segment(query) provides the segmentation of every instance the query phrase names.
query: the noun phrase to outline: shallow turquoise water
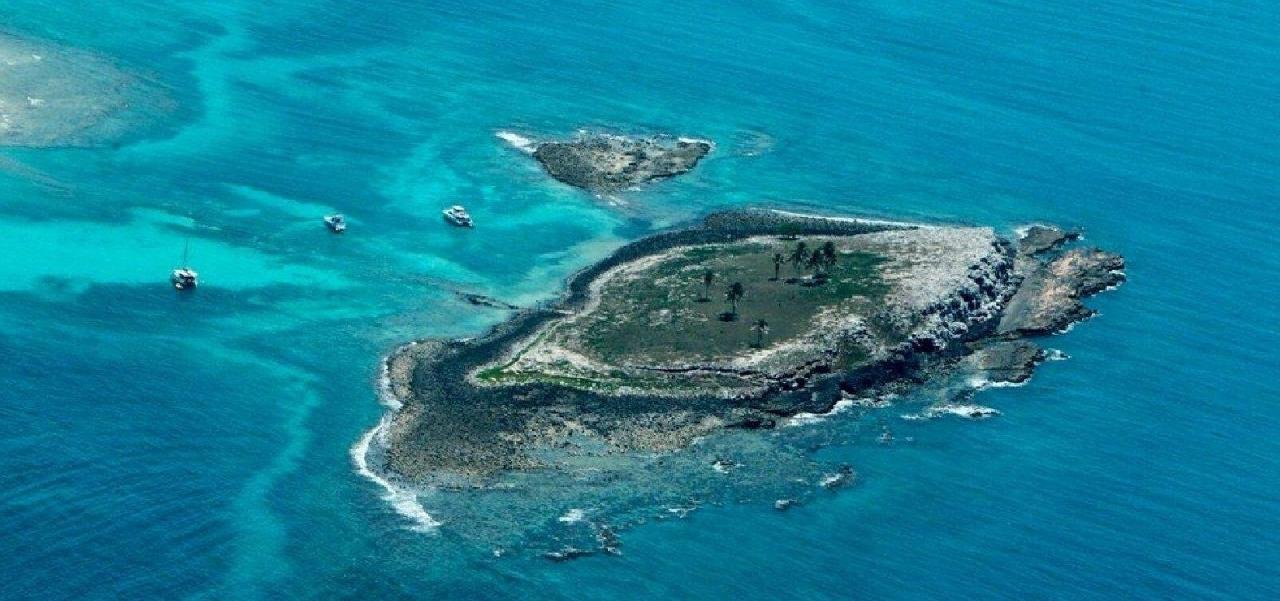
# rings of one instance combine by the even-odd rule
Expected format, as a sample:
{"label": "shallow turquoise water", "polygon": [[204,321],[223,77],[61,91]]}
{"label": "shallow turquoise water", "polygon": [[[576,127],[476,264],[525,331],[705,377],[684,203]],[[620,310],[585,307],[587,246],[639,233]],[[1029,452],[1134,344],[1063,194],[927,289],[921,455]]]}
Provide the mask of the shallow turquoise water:
{"label": "shallow turquoise water", "polygon": [[[0,9],[7,30],[92,49],[170,87],[173,109],[155,117],[164,133],[95,150],[3,150],[27,168],[0,174],[0,597],[414,597],[535,598],[734,597],[1273,598],[1280,593],[1278,395],[1275,215],[1280,187],[1280,14],[1267,3],[861,3],[650,3],[628,6],[385,2],[233,3],[183,7],[128,1],[87,10],[69,4],[11,0]],[[819,458],[855,464],[861,484],[782,514],[762,502],[710,507],[624,533],[624,556],[554,564],[516,554],[499,560],[448,522],[432,535],[415,531],[352,466],[348,450],[381,416],[373,385],[379,355],[413,337],[474,335],[503,317],[454,300],[455,286],[525,303],[553,295],[564,277],[627,240],[718,207],[766,203],[868,215],[1014,226],[1034,219],[1086,227],[1089,242],[1126,254],[1131,283],[1092,302],[1103,315],[1050,342],[1072,359],[1045,365],[1027,387],[982,391],[979,400],[1004,412],[991,422],[891,422],[903,444],[883,447],[854,436],[819,450]],[[716,139],[716,153],[687,178],[622,196],[622,208],[553,183],[494,134],[564,135],[584,126],[670,132]],[[205,284],[194,296],[176,297],[163,281],[187,238]],[[443,228],[435,211],[461,200],[485,227],[466,233]],[[334,208],[348,213],[353,229],[343,238],[326,235],[317,216]]]}

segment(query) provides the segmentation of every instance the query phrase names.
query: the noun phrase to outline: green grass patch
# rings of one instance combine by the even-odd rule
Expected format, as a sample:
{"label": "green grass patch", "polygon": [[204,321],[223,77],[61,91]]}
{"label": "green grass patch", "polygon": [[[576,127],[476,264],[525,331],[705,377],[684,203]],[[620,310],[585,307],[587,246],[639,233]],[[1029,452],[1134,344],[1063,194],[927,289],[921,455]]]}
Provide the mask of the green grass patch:
{"label": "green grass patch", "polygon": [[[652,266],[630,278],[613,280],[604,287],[599,307],[585,318],[583,341],[587,351],[610,363],[721,360],[749,352],[757,337],[751,326],[759,319],[768,321],[768,333],[764,338],[765,347],[809,333],[815,316],[829,306],[843,312],[872,312],[889,287],[879,276],[878,266],[886,259],[866,252],[841,252],[825,283],[809,286],[785,280],[814,273],[783,264],[779,279],[774,280],[774,252],[788,256],[797,243],[779,240],[771,243],[747,243],[694,247]],[[732,282],[740,282],[746,290],[735,321],[722,321],[720,315],[731,310],[724,293]],[[840,249],[841,237],[803,239],[811,249],[831,239]],[[704,287],[703,276],[709,269],[714,275],[709,291]]]}

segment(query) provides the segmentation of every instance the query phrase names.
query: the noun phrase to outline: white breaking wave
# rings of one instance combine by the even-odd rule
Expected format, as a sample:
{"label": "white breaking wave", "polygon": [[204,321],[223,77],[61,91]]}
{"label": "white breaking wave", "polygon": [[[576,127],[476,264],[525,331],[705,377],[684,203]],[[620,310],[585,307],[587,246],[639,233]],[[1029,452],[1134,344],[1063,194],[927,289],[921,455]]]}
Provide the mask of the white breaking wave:
{"label": "white breaking wave", "polygon": [[799,412],[784,422],[784,426],[797,426],[817,423],[830,416],[838,414],[854,406],[855,402],[851,399],[841,399],[835,403],[831,409],[824,413]]}
{"label": "white breaking wave", "polygon": [[1092,315],[1081,320],[1071,322],[1064,327],[1052,333],[1052,335],[1062,335],[1070,332],[1081,323],[1099,315],[1099,312]]}
{"label": "white breaking wave", "polygon": [[936,408],[937,412],[941,414],[949,414],[970,419],[984,419],[1000,415],[1000,411],[989,407],[972,404],[957,404],[953,405],[944,405]]}
{"label": "white breaking wave", "polygon": [[1127,280],[1127,275],[1125,271],[1121,270],[1113,270],[1109,273],[1121,275],[1122,279],[1118,282],[1104,288],[1103,292],[1113,291],[1121,287]]}
{"label": "white breaking wave", "polygon": [[1057,226],[1046,223],[1029,223],[1014,228],[1014,233],[1019,238],[1025,237],[1033,227],[1039,227],[1047,229],[1057,229]]}
{"label": "white breaking wave", "polygon": [[[1022,238],[1034,227],[1040,227],[1048,229],[1060,229],[1056,225],[1045,223],[1030,223],[1015,228],[1014,232],[1018,238]],[[1074,238],[1067,242],[1076,241],[1076,242],[1085,240],[1085,233],[1078,229],[1063,229],[1064,233],[1075,234]]]}
{"label": "white breaking wave", "polygon": [[533,153],[536,149],[536,143],[532,139],[516,133],[503,130],[496,132],[496,136],[513,147],[525,153]]}
{"label": "white breaking wave", "polygon": [[840,472],[824,474],[818,483],[820,487],[824,488],[831,489],[853,483],[857,475],[850,471],[840,471]]}
{"label": "white breaking wave", "polygon": [[385,492],[382,498],[390,504],[396,512],[414,522],[411,529],[418,532],[432,532],[442,524],[428,513],[418,500],[417,493],[404,488],[398,487],[369,468],[367,458],[374,437],[379,436],[388,422],[388,418],[383,418],[379,425],[368,432],[352,447],[350,453],[358,473],[382,487]]}
{"label": "white breaking wave", "polygon": [[992,388],[1011,388],[1024,386],[1030,382],[1031,378],[1028,378],[1020,382],[1016,382],[1005,380],[1000,380],[994,381],[981,377],[972,377],[966,383],[975,390],[982,390]]}
{"label": "white breaking wave", "polygon": [[[412,530],[420,532],[431,532],[442,524],[433,518],[419,502],[417,493],[412,490],[398,486],[375,472],[369,466],[367,459],[376,436],[380,443],[385,442],[383,438],[391,420],[391,412],[382,417],[377,426],[365,433],[350,450],[350,455],[358,473],[383,488],[384,494],[382,498],[390,504],[396,512],[414,522]],[[402,404],[391,391],[390,366],[390,358],[417,344],[416,340],[400,347],[383,360],[378,381],[379,401],[392,412],[400,409]]]}
{"label": "white breaking wave", "polygon": [[946,415],[952,415],[972,420],[981,420],[998,416],[1002,413],[994,408],[973,404],[944,404],[930,407],[919,413],[902,415],[902,419],[911,421],[932,419]]}
{"label": "white breaking wave", "polygon": [[[383,361],[378,382],[379,399],[381,404],[394,411],[401,409],[402,403],[393,395],[391,389],[390,368],[389,359]],[[405,347],[402,347],[394,352],[391,356],[393,356],[401,351]]]}
{"label": "white breaking wave", "polygon": [[572,508],[563,515],[557,518],[560,523],[571,524],[582,522],[586,516],[585,511],[579,508]]}
{"label": "white breaking wave", "polygon": [[687,137],[677,137],[677,141],[688,144],[707,144],[710,148],[710,152],[714,152],[716,147],[716,143],[712,140],[699,138]]}

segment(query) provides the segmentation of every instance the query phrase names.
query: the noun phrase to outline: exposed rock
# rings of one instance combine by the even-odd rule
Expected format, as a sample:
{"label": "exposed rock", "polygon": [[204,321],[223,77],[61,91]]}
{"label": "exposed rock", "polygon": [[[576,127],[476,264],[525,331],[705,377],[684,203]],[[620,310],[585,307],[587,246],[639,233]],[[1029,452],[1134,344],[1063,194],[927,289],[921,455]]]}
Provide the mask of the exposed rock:
{"label": "exposed rock", "polygon": [[845,464],[840,466],[836,472],[824,475],[819,483],[824,489],[833,490],[847,486],[853,483],[856,475],[851,465]]}
{"label": "exposed rock", "polygon": [[520,307],[489,296],[480,294],[463,292],[459,291],[458,296],[465,301],[473,305],[490,308],[505,310],[518,310]]}
{"label": "exposed rock", "polygon": [[1063,230],[1055,227],[1042,225],[1032,225],[1027,228],[1018,240],[1018,249],[1021,254],[1030,256],[1053,250],[1069,242],[1079,239],[1082,233],[1077,230]]}
{"label": "exposed rock", "polygon": [[727,473],[733,470],[738,464],[735,462],[721,458],[717,458],[712,462],[711,466],[714,471],[721,473]]}
{"label": "exposed rock", "polygon": [[1001,382],[1017,384],[1027,381],[1032,375],[1037,364],[1045,360],[1045,352],[1037,345],[1024,339],[1004,340],[997,339],[973,344],[974,353],[968,359],[976,371],[985,375],[986,379],[992,382]]}
{"label": "exposed rock", "polygon": [[596,539],[599,545],[601,551],[607,554],[617,556],[622,554],[621,549],[622,542],[614,530],[607,525],[596,525]]}
{"label": "exposed rock", "polygon": [[1010,301],[998,328],[999,333],[1042,334],[1056,332],[1073,323],[1091,317],[1095,312],[1085,307],[1079,300],[1125,281],[1124,261],[1121,256],[1096,249],[1071,249],[1050,262],[1033,265],[1018,291]]}
{"label": "exposed rock", "polygon": [[980,420],[989,419],[1000,415],[999,411],[993,408],[974,404],[961,404],[946,403],[930,407],[921,413],[919,416],[927,419],[947,415],[951,415],[971,420]]}
{"label": "exposed rock", "polygon": [[671,140],[655,137],[630,137],[611,135],[584,135],[572,141],[540,143],[532,154],[551,176],[564,183],[596,192],[609,192],[640,185],[653,180],[672,177],[690,171],[711,149],[711,144],[704,141],[683,139]]}
{"label": "exposed rock", "polygon": [[552,561],[559,562],[567,561],[595,554],[595,551],[568,546],[555,551],[544,553],[543,557]]}

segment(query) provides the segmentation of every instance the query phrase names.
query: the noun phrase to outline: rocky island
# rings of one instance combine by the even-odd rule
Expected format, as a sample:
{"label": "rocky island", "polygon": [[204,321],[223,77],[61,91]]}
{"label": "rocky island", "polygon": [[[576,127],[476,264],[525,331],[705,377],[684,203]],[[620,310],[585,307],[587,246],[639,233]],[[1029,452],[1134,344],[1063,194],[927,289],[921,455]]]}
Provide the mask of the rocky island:
{"label": "rocky island", "polygon": [[793,415],[827,413],[842,400],[909,391],[932,378],[963,371],[991,381],[1021,382],[1045,355],[1032,339],[1090,316],[1080,299],[1124,281],[1122,257],[1096,249],[1065,248],[1076,236],[1053,228],[1040,228],[1016,241],[1005,240],[990,228],[930,226],[808,216],[764,209],[713,214],[694,227],[658,234],[630,244],[569,280],[567,294],[553,304],[522,311],[479,339],[421,341],[401,348],[386,360],[386,391],[398,409],[380,428],[376,467],[397,480],[455,486],[483,486],[486,479],[508,470],[589,469],[590,459],[615,453],[672,451],[723,429],[769,429]]}
{"label": "rocky island", "polygon": [[668,178],[688,172],[711,151],[712,145],[707,141],[682,138],[672,139],[654,136],[643,137],[602,134],[584,134],[572,140],[541,142],[534,147],[532,155],[553,178],[570,185],[595,192],[610,192],[638,186],[656,180]]}

